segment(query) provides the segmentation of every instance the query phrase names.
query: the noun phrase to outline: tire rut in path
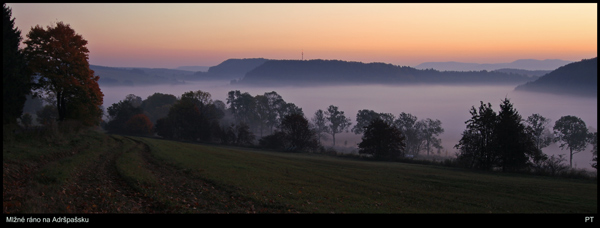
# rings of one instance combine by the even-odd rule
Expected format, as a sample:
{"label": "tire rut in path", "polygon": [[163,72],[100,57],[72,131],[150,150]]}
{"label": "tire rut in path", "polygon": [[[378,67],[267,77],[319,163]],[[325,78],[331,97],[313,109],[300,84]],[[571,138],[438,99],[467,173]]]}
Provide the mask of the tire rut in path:
{"label": "tire rut in path", "polygon": [[[93,164],[93,165],[78,173],[76,178],[68,184],[64,185],[59,201],[59,205],[65,205],[65,212],[73,213],[154,213],[152,200],[133,188],[122,178],[117,169],[116,164],[117,158],[123,154],[135,150],[139,150],[140,146],[136,141],[136,145],[130,148],[127,151],[106,149]],[[112,140],[118,141],[118,145],[125,145],[123,141],[111,135]]]}
{"label": "tire rut in path", "polygon": [[259,203],[235,193],[236,189],[225,189],[206,180],[196,175],[191,171],[172,166],[156,159],[151,153],[149,146],[141,142],[146,148],[141,152],[146,166],[160,182],[158,191],[162,193],[163,200],[169,201],[170,208],[166,210],[172,212],[195,213],[280,213],[281,209],[263,206]]}

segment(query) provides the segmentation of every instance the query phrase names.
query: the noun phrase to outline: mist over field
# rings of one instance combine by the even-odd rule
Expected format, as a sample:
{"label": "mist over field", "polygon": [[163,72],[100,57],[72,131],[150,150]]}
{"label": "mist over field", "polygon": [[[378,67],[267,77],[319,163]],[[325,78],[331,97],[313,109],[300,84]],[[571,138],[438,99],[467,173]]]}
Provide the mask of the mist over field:
{"label": "mist over field", "polygon": [[[157,92],[174,95],[178,97],[185,92],[200,90],[212,94],[212,100],[220,100],[226,103],[227,92],[238,89],[241,93],[248,92],[251,96],[261,95],[267,92],[276,91],[287,103],[293,103],[302,109],[309,122],[318,109],[326,110],[329,105],[337,106],[352,122],[350,129],[356,124],[356,115],[359,110],[366,109],[381,113],[390,113],[397,117],[402,112],[409,113],[416,116],[419,120],[427,118],[440,120],[445,131],[440,136],[443,148],[439,156],[455,157],[457,151],[454,147],[458,142],[465,127],[465,121],[471,118],[469,111],[472,106],[479,107],[481,101],[492,104],[493,111],[498,112],[500,101],[507,97],[513,104],[515,108],[524,119],[534,113],[538,113],[552,120],[547,127],[551,130],[556,120],[565,115],[573,115],[581,118],[592,132],[597,131],[597,97],[585,97],[536,93],[514,91],[515,85],[499,86],[470,85],[466,86],[420,85],[398,86],[365,85],[355,86],[271,87],[232,85],[225,81],[208,81],[204,82],[191,82],[181,85],[171,85],[126,87],[122,86],[114,87],[101,87],[104,94],[104,108],[124,99],[127,94],[134,94],[144,99]],[[336,135],[336,145],[338,150],[349,153],[357,151],[357,145],[361,140],[361,136],[350,132]],[[589,145],[586,150],[574,155],[573,160],[574,167],[592,170],[590,163],[592,158],[591,148]],[[558,154],[568,154],[568,150],[561,150],[556,143],[542,149],[544,153],[549,155]],[[331,146],[332,140],[323,143],[327,146]]]}

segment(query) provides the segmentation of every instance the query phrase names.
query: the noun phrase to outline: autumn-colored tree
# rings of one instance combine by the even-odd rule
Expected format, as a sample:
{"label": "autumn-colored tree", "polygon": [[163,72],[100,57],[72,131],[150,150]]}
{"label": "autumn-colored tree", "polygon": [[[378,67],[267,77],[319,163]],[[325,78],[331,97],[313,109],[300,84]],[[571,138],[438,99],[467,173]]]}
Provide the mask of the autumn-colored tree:
{"label": "autumn-colored tree", "polygon": [[141,135],[147,135],[151,134],[153,130],[153,126],[151,122],[147,116],[143,114],[139,114],[135,115],[125,123],[125,125],[128,130],[130,134]]}
{"label": "autumn-colored tree", "polygon": [[58,112],[58,120],[73,119],[79,120],[86,125],[95,125],[100,122],[102,114],[100,107],[103,101],[103,95],[98,84],[99,76],[94,76],[94,72],[89,68],[87,42],[81,35],[77,34],[69,25],[59,21],[54,27],[49,26],[45,29],[37,24],[27,35],[27,39],[24,43],[28,46],[24,50],[30,69],[39,76],[37,80],[37,88],[42,89],[48,95],[56,96],[56,105]]}

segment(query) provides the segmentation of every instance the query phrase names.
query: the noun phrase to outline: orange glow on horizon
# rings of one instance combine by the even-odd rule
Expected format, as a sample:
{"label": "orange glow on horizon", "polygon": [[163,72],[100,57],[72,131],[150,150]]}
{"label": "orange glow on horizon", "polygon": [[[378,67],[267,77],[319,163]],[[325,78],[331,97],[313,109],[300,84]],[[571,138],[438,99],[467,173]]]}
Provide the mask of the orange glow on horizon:
{"label": "orange glow on horizon", "polygon": [[414,65],[427,61],[463,61],[483,63],[493,61],[512,61],[525,58],[579,60],[583,58],[591,58],[597,56],[597,4],[406,4],[402,3],[388,4],[202,4],[26,4],[10,3],[17,27],[21,30],[23,38],[31,27],[37,25],[46,26],[56,20],[68,23],[89,42],[91,64],[106,65],[125,64],[132,59],[153,61],[152,65],[159,65],[162,57],[164,64],[160,67],[184,65],[215,65],[229,58],[243,58],[300,59],[302,48],[307,59],[334,59],[369,62],[385,62],[400,65]]}

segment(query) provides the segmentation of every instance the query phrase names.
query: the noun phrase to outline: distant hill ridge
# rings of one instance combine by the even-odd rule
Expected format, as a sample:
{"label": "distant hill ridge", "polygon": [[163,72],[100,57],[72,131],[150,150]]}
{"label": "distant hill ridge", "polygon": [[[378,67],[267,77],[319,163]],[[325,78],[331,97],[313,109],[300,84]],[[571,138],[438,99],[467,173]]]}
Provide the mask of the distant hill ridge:
{"label": "distant hill ridge", "polygon": [[[116,85],[137,85],[180,84],[186,81],[205,80],[225,80],[243,84],[256,84],[265,83],[286,85],[319,83],[330,84],[399,83],[436,83],[440,84],[459,83],[511,84],[516,85],[534,80],[551,71],[543,70],[526,70],[514,68],[504,68],[491,71],[485,70],[455,71],[445,71],[430,69],[418,69],[413,67],[392,65],[387,63],[366,63],[353,61],[331,60],[276,60],[261,58],[245,58],[243,59],[228,59],[215,66],[207,67],[200,67],[188,66],[175,69],[155,68],[135,68],[90,66],[100,77],[100,84],[105,86]],[[529,60],[518,60],[512,63],[526,64],[533,62]],[[201,71],[192,71],[196,69]]]}
{"label": "distant hill ridge", "polygon": [[533,59],[521,59],[508,63],[493,63],[485,64],[473,63],[455,62],[451,61],[447,62],[425,62],[414,67],[417,69],[434,69],[442,71],[477,71],[486,70],[491,71],[506,68],[526,70],[554,70],[560,67],[573,62],[571,61],[556,59],[537,60]]}
{"label": "distant hill ridge", "polygon": [[539,77],[551,72],[551,70],[527,70],[517,69],[507,68],[504,68],[495,70],[494,71],[509,73],[519,74],[528,76],[533,77]]}
{"label": "distant hill ridge", "polygon": [[174,69],[177,70],[182,70],[195,72],[202,71],[206,71],[210,68],[207,66],[181,66]]}
{"label": "distant hill ridge", "polygon": [[249,71],[259,66],[268,61],[268,59],[262,58],[245,58],[243,59],[229,59],[215,66],[209,67],[207,72],[196,72],[195,75],[198,76],[198,79],[213,80],[217,79],[222,80],[229,80],[242,78]]}
{"label": "distant hill ridge", "polygon": [[516,86],[515,91],[522,91],[537,92],[559,94],[566,94],[588,96],[597,96],[597,85],[598,81],[597,68],[597,57],[590,59],[584,59],[578,62],[574,62],[561,67],[535,80],[522,85]]}
{"label": "distant hill ridge", "polygon": [[519,74],[491,71],[451,72],[452,71],[443,72],[431,69],[425,70],[421,70],[406,66],[400,66],[384,63],[367,63],[336,60],[270,60],[246,73],[245,77],[235,83],[251,85],[316,85],[361,84],[369,83],[373,84],[511,84],[515,85],[532,80],[531,77]]}
{"label": "distant hill ridge", "polygon": [[163,84],[181,84],[191,76],[194,72],[173,69],[159,68],[136,68],[114,67],[110,67],[94,65],[90,65],[90,69],[92,69],[96,75],[100,76],[99,85],[104,86],[139,86]]}

